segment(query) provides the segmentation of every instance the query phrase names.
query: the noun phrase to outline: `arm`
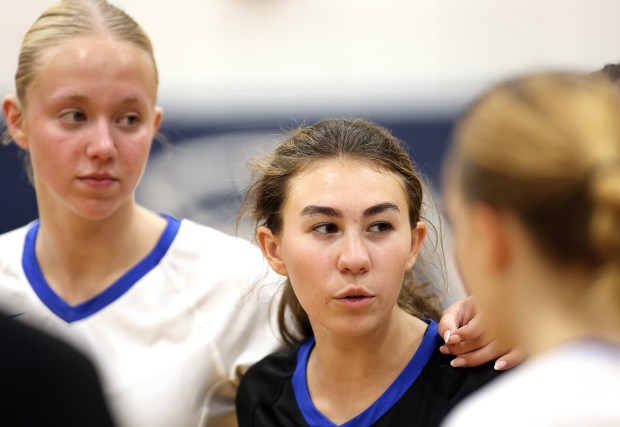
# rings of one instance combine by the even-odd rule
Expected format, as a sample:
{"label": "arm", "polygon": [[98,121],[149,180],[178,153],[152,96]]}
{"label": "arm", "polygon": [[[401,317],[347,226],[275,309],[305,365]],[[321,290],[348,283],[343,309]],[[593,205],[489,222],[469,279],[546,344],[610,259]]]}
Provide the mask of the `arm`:
{"label": "arm", "polygon": [[511,349],[486,334],[480,319],[480,315],[476,315],[473,296],[471,296],[463,300],[457,302],[446,309],[438,325],[438,329],[446,344],[440,348],[441,353],[457,356],[451,363],[453,367],[477,366],[497,358],[494,369],[503,370],[514,367],[523,360],[523,356],[519,349]]}

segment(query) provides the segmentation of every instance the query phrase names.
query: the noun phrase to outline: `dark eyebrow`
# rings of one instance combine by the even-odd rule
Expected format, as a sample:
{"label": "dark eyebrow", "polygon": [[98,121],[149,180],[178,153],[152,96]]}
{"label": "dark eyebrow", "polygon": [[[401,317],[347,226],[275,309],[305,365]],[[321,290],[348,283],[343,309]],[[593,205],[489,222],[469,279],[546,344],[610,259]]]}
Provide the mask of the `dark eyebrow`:
{"label": "dark eyebrow", "polygon": [[[309,205],[302,209],[300,213],[300,217],[303,216],[322,215],[336,217],[342,217],[343,215],[340,210],[330,207],[325,206]],[[372,216],[387,211],[401,212],[398,206],[389,202],[384,203],[378,204],[370,207],[365,210],[363,215],[366,217]]]}
{"label": "dark eyebrow", "polygon": [[309,205],[302,209],[299,215],[300,217],[303,216],[321,215],[337,217],[341,217],[343,216],[341,211],[337,209],[325,206]]}
{"label": "dark eyebrow", "polygon": [[386,211],[394,211],[399,214],[400,210],[398,206],[394,204],[389,202],[385,202],[377,205],[372,206],[368,208],[363,212],[365,217],[371,216],[382,213]]}

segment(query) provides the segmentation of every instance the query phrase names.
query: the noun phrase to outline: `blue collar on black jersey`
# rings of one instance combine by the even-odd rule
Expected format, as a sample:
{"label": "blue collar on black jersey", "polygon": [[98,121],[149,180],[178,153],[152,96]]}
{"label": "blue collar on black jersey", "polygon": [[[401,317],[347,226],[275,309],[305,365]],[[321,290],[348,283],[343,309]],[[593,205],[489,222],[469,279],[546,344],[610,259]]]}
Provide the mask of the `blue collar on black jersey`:
{"label": "blue collar on black jersey", "polygon": [[167,220],[167,225],[155,247],[150,253],[104,291],[92,298],[84,302],[74,306],[69,305],[58,295],[53,291],[44,277],[35,254],[35,242],[40,223],[37,219],[27,232],[22,259],[22,265],[27,278],[34,291],[42,302],[56,315],[68,323],[83,319],[99,311],[119,298],[158,264],[168,250],[178,232],[180,225],[180,221],[168,215],[163,215]]}
{"label": "blue collar on black jersey", "polygon": [[[386,413],[389,409],[395,405],[415,381],[432,355],[442,343],[441,339],[438,334],[438,326],[435,321],[424,319],[429,325],[419,347],[405,368],[388,388],[371,406],[355,417],[340,426],[341,427],[365,427],[370,426]],[[307,384],[306,372],[309,355],[315,344],[313,337],[304,342],[299,348],[297,356],[297,364],[292,379],[292,384],[297,404],[305,420],[310,427],[335,427],[337,426],[324,416],[314,405],[310,397]]]}

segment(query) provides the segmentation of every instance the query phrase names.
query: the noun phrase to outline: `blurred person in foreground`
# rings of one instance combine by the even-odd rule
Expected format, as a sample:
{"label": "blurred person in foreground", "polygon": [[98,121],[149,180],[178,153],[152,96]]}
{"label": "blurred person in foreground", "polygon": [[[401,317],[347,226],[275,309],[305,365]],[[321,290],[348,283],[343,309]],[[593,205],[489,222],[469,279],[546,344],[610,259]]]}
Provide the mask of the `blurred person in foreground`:
{"label": "blurred person in foreground", "polygon": [[0,339],[2,343],[0,354],[0,425],[13,427],[40,426],[44,425],[74,427],[86,426],[95,427],[109,427],[114,425],[104,397],[96,370],[88,358],[64,342],[31,328],[4,314],[0,314]]}
{"label": "blurred person in foreground", "polygon": [[490,332],[508,344],[520,346],[528,358],[522,365],[467,400],[450,415],[445,426],[496,425],[501,414],[503,426],[620,426],[620,410],[617,403],[620,392],[620,101],[615,86],[605,77],[562,74],[543,74],[524,77],[497,85],[480,97],[464,114],[456,128],[451,155],[447,163],[445,191],[449,216],[454,230],[457,261],[469,292],[476,296],[477,307]]}

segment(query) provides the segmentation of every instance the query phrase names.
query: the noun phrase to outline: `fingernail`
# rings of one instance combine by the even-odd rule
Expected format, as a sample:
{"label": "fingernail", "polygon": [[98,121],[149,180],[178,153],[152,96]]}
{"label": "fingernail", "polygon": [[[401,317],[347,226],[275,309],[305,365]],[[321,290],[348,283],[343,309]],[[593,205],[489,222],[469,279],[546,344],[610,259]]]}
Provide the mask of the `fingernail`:
{"label": "fingernail", "polygon": [[454,358],[450,363],[451,366],[456,368],[460,367],[464,367],[466,364],[466,363],[465,359],[461,358]]}
{"label": "fingernail", "polygon": [[444,342],[447,343],[448,343],[448,341],[451,335],[451,331],[449,330],[447,330],[444,334]]}
{"label": "fingernail", "polygon": [[494,366],[494,369],[499,371],[505,368],[507,364],[505,361],[501,360],[499,361],[497,361]]}
{"label": "fingernail", "polygon": [[445,346],[441,346],[439,349],[442,354],[449,354],[449,352],[448,347],[444,345]]}

